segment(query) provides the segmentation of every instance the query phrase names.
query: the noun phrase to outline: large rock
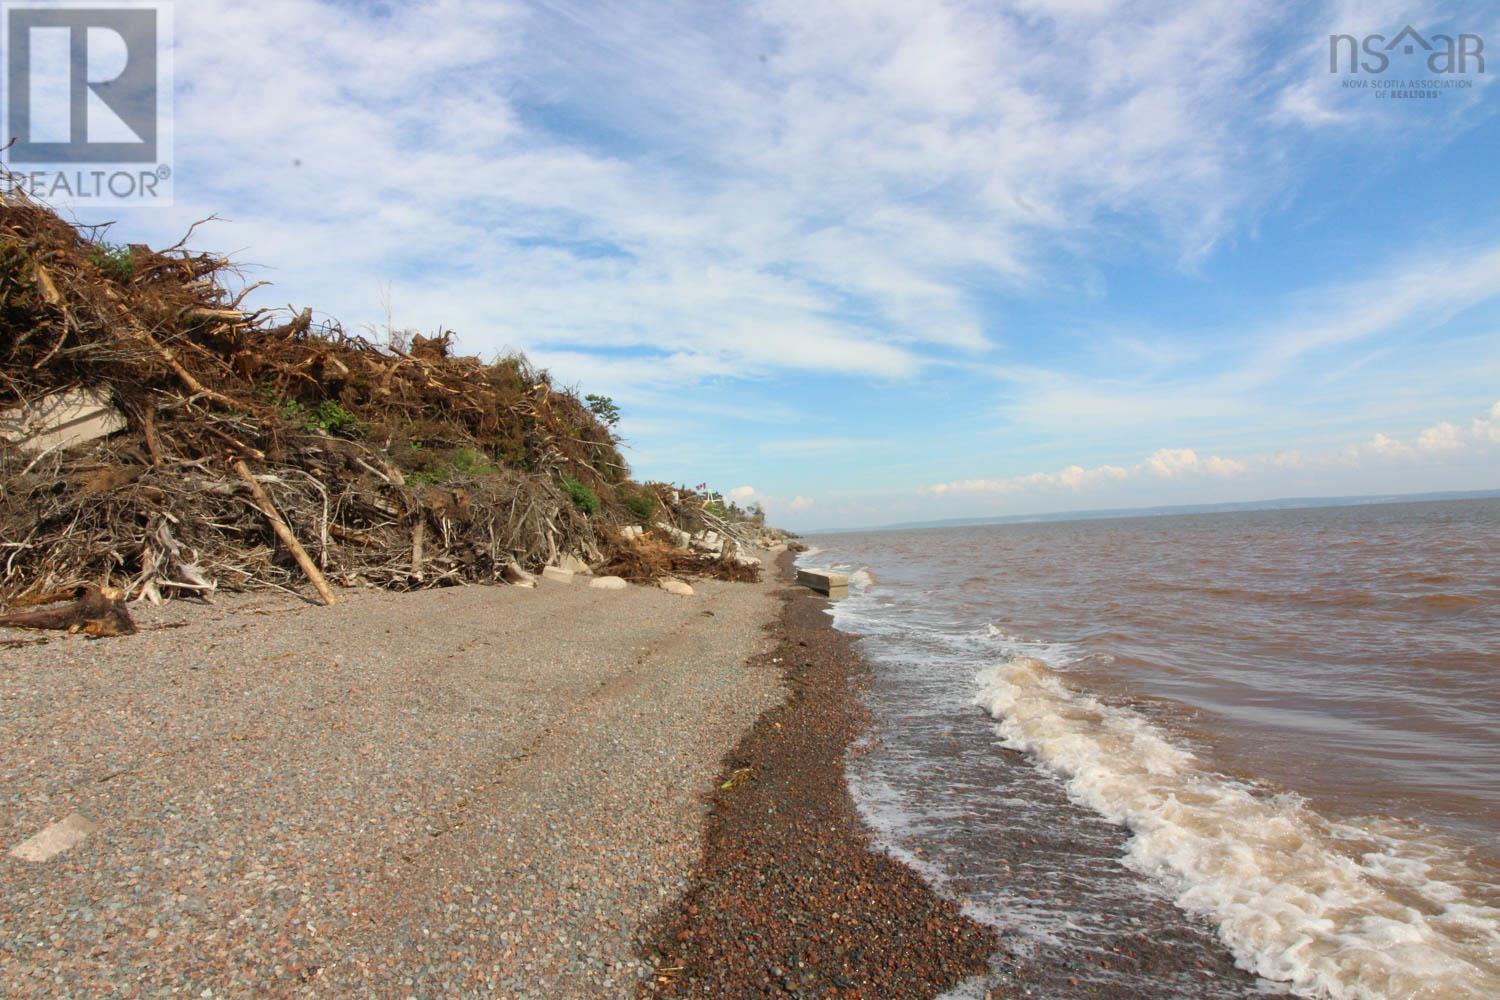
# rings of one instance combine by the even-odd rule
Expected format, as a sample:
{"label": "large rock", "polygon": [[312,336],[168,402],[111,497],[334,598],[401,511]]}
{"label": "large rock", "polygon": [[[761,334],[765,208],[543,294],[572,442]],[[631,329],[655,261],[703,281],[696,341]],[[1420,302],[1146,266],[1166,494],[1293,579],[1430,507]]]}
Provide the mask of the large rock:
{"label": "large rock", "polygon": [[589,584],[590,589],[613,590],[623,590],[628,586],[627,582],[622,578],[615,576],[604,576],[592,580]]}
{"label": "large rock", "polygon": [[543,569],[542,574],[542,578],[549,581],[571,585],[574,581],[575,575],[572,571],[553,566],[548,566]]}
{"label": "large rock", "polygon": [[724,546],[724,541],[717,532],[706,530],[691,537],[691,547],[700,551],[716,553],[720,552]]}
{"label": "large rock", "polygon": [[684,582],[673,578],[665,578],[657,582],[658,586],[665,591],[676,596],[693,596],[694,593],[693,588]]}

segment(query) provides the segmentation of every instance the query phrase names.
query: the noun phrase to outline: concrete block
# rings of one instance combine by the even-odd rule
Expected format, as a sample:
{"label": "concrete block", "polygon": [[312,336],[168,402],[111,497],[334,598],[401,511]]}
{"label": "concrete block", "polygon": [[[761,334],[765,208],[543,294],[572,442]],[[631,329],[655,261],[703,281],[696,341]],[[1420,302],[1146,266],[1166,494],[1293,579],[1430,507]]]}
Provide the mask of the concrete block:
{"label": "concrete block", "polygon": [[798,569],[796,579],[796,583],[828,596],[835,600],[847,597],[849,588],[849,576],[825,570],[807,569]]}
{"label": "concrete block", "polygon": [[592,575],[589,565],[577,556],[569,553],[560,555],[556,560],[556,567],[580,575]]}
{"label": "concrete block", "polygon": [[612,576],[605,576],[591,580],[588,586],[592,589],[611,590],[622,590],[627,588],[628,584],[623,578]]}
{"label": "concrete block", "polygon": [[574,581],[575,575],[572,571],[552,566],[548,566],[543,569],[542,574],[542,578],[549,581],[571,585]]}
{"label": "concrete block", "polygon": [[27,406],[13,408],[0,413],[0,436],[29,452],[41,452],[53,448],[67,448],[109,435],[125,428],[126,422],[106,393],[90,390],[70,390],[45,397]]}

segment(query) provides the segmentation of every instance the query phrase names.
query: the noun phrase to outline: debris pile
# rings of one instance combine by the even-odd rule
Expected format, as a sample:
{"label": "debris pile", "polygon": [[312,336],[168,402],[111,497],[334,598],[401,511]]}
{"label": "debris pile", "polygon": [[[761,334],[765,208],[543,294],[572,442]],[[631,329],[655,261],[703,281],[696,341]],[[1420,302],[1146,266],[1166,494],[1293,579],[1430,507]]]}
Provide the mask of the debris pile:
{"label": "debris pile", "polygon": [[[295,588],[309,581],[331,602],[326,583],[404,588],[501,581],[521,568],[540,568],[568,555],[592,564],[635,561],[631,579],[646,580],[662,557],[654,547],[638,558],[619,527],[680,513],[657,508],[671,489],[633,485],[612,431],[577,396],[515,354],[489,362],[451,355],[452,334],[382,344],[314,319],[311,311],[276,313],[241,308],[253,285],[233,294],[229,260],[184,249],[111,245],[99,230],[80,231],[41,205],[13,193],[0,198],[0,597],[15,602],[86,586],[111,588],[129,599],[204,595],[216,589]],[[667,558],[671,570],[743,577],[742,567],[722,548],[714,558],[694,558],[695,570]]]}

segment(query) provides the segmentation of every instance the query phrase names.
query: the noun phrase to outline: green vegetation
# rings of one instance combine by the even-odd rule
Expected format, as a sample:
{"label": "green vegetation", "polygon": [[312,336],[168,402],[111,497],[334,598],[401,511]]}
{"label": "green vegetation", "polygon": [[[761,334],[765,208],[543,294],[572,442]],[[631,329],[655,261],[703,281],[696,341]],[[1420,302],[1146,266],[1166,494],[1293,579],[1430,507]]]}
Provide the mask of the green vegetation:
{"label": "green vegetation", "polygon": [[637,521],[643,524],[649,523],[656,513],[658,505],[657,498],[650,489],[623,484],[617,489],[617,494],[622,504]]}
{"label": "green vegetation", "polygon": [[620,417],[620,409],[611,397],[595,394],[588,394],[585,398],[587,408],[607,426],[613,428],[618,424]]}
{"label": "green vegetation", "polygon": [[134,254],[128,246],[103,242],[94,245],[90,254],[91,261],[105,276],[118,282],[127,283],[134,278],[136,266]]}
{"label": "green vegetation", "polygon": [[461,447],[454,452],[451,460],[454,471],[457,475],[468,476],[477,476],[492,475],[498,472],[500,468],[490,458],[481,451],[472,447]]}
{"label": "green vegetation", "polygon": [[501,467],[480,449],[466,446],[444,453],[439,449],[426,449],[419,442],[408,445],[405,461],[399,463],[407,467],[404,473],[408,481],[419,485],[432,486],[442,485],[459,478],[471,478],[494,475],[501,471]]}
{"label": "green vegetation", "polygon": [[364,433],[365,427],[348,409],[336,401],[325,400],[310,408],[296,400],[283,400],[276,404],[280,416],[287,422],[293,424],[310,433],[319,431],[330,434],[350,436]]}
{"label": "green vegetation", "polygon": [[601,506],[599,498],[591,488],[571,476],[565,475],[561,478],[564,491],[568,493],[573,502],[578,509],[589,515],[597,514]]}

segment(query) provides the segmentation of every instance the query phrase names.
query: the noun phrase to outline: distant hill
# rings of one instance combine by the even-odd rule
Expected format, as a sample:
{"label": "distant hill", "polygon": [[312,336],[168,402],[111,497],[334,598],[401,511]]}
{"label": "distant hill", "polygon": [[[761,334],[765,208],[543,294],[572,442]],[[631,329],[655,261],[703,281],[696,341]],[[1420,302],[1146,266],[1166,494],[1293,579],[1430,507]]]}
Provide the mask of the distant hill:
{"label": "distant hill", "polygon": [[1120,508],[906,522],[854,528],[824,529],[806,532],[810,535],[881,531],[899,531],[988,525],[1057,522],[1101,519],[1243,512],[1265,510],[1358,506],[1398,503],[1433,502],[1475,499],[1500,498],[1500,490],[1480,490],[1388,495],[1290,498],[1196,505],[1179,505],[1136,508]]}

